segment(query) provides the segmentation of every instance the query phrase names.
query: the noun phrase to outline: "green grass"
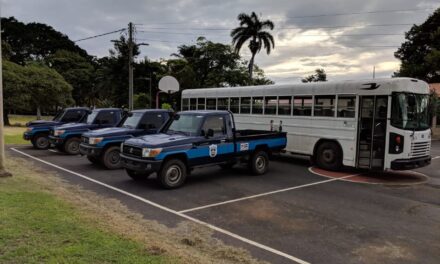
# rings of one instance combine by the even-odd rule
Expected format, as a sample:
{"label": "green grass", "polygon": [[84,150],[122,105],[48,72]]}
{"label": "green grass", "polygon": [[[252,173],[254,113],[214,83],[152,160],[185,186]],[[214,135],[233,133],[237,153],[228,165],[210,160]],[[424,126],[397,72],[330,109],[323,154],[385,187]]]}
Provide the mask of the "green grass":
{"label": "green grass", "polygon": [[[14,115],[10,114],[9,117],[10,124],[14,126],[20,125],[21,126],[25,126],[26,123],[30,121],[36,120],[38,118],[34,115]],[[51,116],[42,116],[42,119],[45,120],[51,120],[54,118]]]}
{"label": "green grass", "polygon": [[[85,218],[73,207],[51,193],[41,191],[42,187],[30,180],[28,175],[21,175],[15,171],[12,178],[0,179],[0,263],[161,263],[168,262],[164,256],[150,256],[142,244],[102,230]],[[22,174],[30,173],[23,170]]]}
{"label": "green grass", "polygon": [[4,127],[4,134],[5,144],[30,144],[30,141],[27,141],[23,139],[23,132],[27,129],[23,127]]}

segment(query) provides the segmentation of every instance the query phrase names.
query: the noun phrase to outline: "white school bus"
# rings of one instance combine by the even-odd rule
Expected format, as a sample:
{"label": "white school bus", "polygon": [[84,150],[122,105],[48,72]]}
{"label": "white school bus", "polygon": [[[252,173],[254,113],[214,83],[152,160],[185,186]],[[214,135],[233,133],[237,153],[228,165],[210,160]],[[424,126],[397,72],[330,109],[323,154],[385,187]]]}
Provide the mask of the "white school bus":
{"label": "white school bus", "polygon": [[182,92],[182,110],[230,110],[234,115],[238,129],[279,129],[287,132],[287,152],[311,156],[319,167],[330,170],[339,170],[341,165],[374,170],[402,170],[425,166],[431,163],[430,149],[431,145],[431,135],[428,111],[429,89],[427,83],[419,80],[407,78],[390,78],[365,80],[282,85],[271,85],[240,87],[189,89]]}

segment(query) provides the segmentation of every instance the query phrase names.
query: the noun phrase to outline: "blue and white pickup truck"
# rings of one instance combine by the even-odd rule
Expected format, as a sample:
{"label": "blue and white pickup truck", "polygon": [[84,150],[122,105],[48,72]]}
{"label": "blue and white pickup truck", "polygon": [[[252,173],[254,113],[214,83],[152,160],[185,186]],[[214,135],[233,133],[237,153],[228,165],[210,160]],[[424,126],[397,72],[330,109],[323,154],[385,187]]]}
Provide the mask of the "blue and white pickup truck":
{"label": "blue and white pickup truck", "polygon": [[81,140],[81,136],[83,133],[88,131],[102,128],[113,127],[115,126],[121,121],[123,112],[121,109],[115,108],[103,108],[99,109],[95,109],[89,113],[84,123],[69,123],[64,125],[52,127],[50,131],[49,139],[50,143],[56,147],[60,151],[73,155],[79,154],[79,145]]}
{"label": "blue and white pickup truck", "polygon": [[161,129],[160,133],[126,140],[121,146],[121,158],[122,164],[129,176],[136,180],[147,178],[151,173],[156,172],[159,183],[165,188],[177,188],[185,182],[187,176],[193,168],[201,166],[219,165],[224,168],[231,167],[240,162],[246,162],[252,173],[258,175],[266,173],[269,163],[269,155],[273,152],[281,151],[286,145],[286,133],[277,131],[241,130],[236,130],[233,115],[227,111],[185,111],[177,114]]}
{"label": "blue and white pickup truck", "polygon": [[157,133],[164,123],[166,123],[171,115],[171,111],[160,109],[136,110],[128,113],[117,127],[106,128],[90,131],[83,134],[81,138],[80,153],[87,156],[88,160],[94,163],[100,163],[108,169],[116,169],[121,168],[120,157],[120,145],[127,139],[140,136]]}
{"label": "blue and white pickup truck", "polygon": [[50,147],[49,138],[50,129],[55,126],[61,125],[67,123],[71,123],[80,122],[86,119],[90,109],[83,107],[77,107],[73,108],[66,108],[62,111],[57,114],[52,120],[37,120],[31,121],[26,124],[27,128],[22,137],[26,140],[30,140],[34,148],[39,149],[46,149]]}

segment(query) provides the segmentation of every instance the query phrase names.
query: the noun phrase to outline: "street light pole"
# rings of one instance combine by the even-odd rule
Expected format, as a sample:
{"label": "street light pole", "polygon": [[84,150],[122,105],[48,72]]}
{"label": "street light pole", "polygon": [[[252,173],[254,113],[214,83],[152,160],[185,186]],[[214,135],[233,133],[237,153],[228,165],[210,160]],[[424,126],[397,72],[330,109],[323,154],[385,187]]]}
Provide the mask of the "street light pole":
{"label": "street light pole", "polygon": [[128,25],[128,32],[129,36],[128,36],[129,56],[129,63],[128,67],[129,73],[129,109],[130,111],[133,110],[133,24],[131,21]]}
{"label": "street light pole", "polygon": [[[11,174],[6,171],[5,168],[5,153],[4,146],[5,148],[4,141],[4,122],[3,115],[4,111],[3,106],[3,89],[2,68],[2,63],[1,42],[1,33],[0,35],[0,177],[4,177],[11,176]],[[1,21],[0,23],[0,33],[1,31]]]}

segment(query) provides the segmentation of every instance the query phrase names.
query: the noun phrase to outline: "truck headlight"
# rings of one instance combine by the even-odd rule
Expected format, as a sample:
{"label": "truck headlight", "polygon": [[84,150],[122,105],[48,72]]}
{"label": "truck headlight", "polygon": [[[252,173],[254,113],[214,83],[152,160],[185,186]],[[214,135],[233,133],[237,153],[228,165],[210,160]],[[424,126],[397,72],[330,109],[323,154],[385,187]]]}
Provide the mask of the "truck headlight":
{"label": "truck headlight", "polygon": [[54,130],[54,136],[59,136],[65,133],[65,130]]}
{"label": "truck headlight", "polygon": [[163,148],[153,148],[155,149],[147,148],[143,148],[142,151],[142,157],[154,157],[161,153],[162,149]]}
{"label": "truck headlight", "polygon": [[26,128],[27,133],[28,132],[31,132],[34,128],[33,127],[30,127]]}
{"label": "truck headlight", "polygon": [[103,137],[90,137],[89,140],[89,144],[91,145],[95,145],[99,143],[103,140]]}

